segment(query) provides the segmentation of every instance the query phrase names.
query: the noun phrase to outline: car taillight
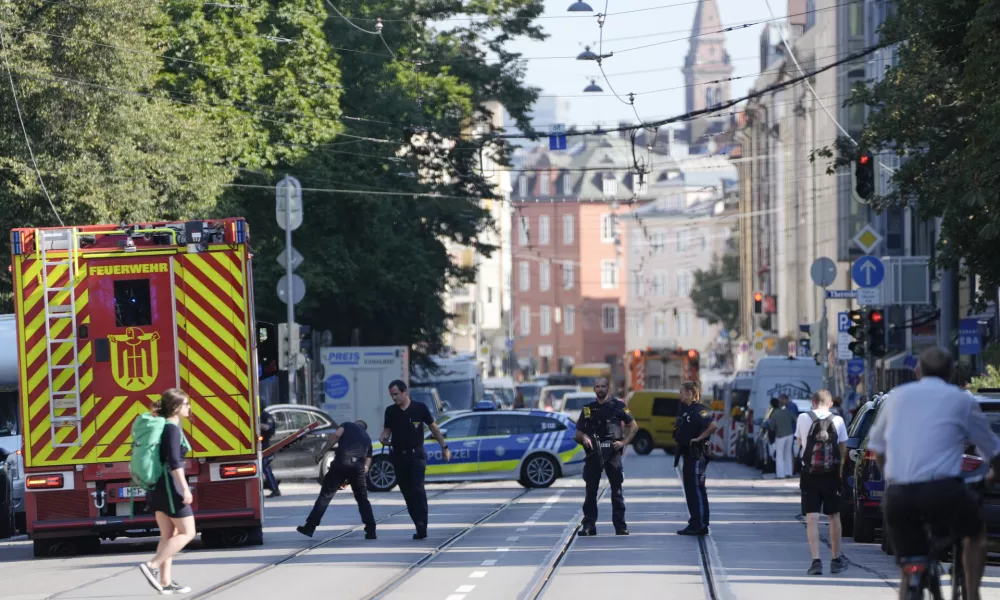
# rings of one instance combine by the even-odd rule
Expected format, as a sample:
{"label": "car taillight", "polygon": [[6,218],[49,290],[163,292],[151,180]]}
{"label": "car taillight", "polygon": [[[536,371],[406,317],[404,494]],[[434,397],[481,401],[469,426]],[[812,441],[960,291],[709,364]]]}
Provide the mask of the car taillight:
{"label": "car taillight", "polygon": [[977,456],[963,455],[961,470],[966,473],[976,471],[983,464],[983,459]]}
{"label": "car taillight", "polygon": [[27,489],[48,489],[63,488],[63,475],[59,474],[55,474],[51,475],[30,476],[26,478],[25,485]]}
{"label": "car taillight", "polygon": [[257,467],[256,463],[242,463],[240,464],[234,464],[224,465],[220,467],[220,475],[223,479],[228,478],[245,477],[257,475]]}

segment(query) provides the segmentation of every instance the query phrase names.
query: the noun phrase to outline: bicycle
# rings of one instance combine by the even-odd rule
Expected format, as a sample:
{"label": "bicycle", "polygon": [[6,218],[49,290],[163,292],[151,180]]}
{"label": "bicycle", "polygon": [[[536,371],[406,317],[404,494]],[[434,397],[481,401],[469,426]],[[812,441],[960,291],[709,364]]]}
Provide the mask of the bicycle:
{"label": "bicycle", "polygon": [[[929,542],[929,557],[909,557],[901,559],[908,600],[924,600],[926,590],[932,600],[943,600],[941,589],[941,576],[946,572],[943,563],[948,557],[949,549],[952,554],[951,566],[948,571],[951,579],[951,600],[967,600],[967,594],[964,567],[964,538],[956,537],[952,531],[935,530],[930,524],[925,526]],[[963,455],[962,477],[966,485],[970,486],[984,481],[991,465],[978,456]]]}

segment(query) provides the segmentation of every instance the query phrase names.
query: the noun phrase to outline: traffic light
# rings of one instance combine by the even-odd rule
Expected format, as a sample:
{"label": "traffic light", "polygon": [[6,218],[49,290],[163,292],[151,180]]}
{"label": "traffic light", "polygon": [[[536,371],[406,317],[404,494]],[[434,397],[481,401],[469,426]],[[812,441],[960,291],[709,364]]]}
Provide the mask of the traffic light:
{"label": "traffic light", "polygon": [[756,292],[753,294],[754,308],[754,314],[762,314],[763,310],[762,301],[763,303],[763,294],[760,292]]}
{"label": "traffic light", "polygon": [[873,155],[869,153],[863,153],[855,160],[854,169],[854,176],[855,192],[858,197],[866,201],[871,200],[875,192],[875,163]]}
{"label": "traffic light", "polygon": [[289,344],[292,344],[291,348],[296,356],[300,351],[299,347],[300,333],[299,324],[294,322],[290,333],[289,328],[287,323],[280,323],[278,326],[278,369],[283,370],[288,370],[288,360]]}
{"label": "traffic light", "polygon": [[881,357],[885,355],[886,351],[884,341],[885,341],[884,316],[883,312],[878,310],[871,310],[868,315],[868,330],[867,334],[869,342],[869,349],[872,357]]}
{"label": "traffic light", "polygon": [[864,325],[864,319],[862,311],[857,310],[849,311],[849,318],[851,322],[847,332],[853,339],[848,346],[855,357],[860,358],[865,357],[866,340],[866,328]]}

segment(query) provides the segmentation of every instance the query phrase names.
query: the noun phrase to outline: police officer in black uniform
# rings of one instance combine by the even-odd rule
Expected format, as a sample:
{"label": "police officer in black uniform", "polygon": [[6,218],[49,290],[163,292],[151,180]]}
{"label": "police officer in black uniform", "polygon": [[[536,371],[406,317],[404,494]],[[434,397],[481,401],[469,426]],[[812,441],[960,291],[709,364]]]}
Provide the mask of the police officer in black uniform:
{"label": "police officer in black uniform", "polygon": [[707,441],[716,429],[717,425],[707,409],[700,401],[700,385],[690,382],[684,382],[681,389],[681,401],[685,407],[679,416],[675,436],[677,443],[675,454],[675,468],[683,455],[683,485],[690,515],[688,526],[676,533],[682,535],[707,535],[709,530],[709,507],[705,482],[705,476],[708,459],[708,446]]}
{"label": "police officer in black uniform", "polygon": [[337,490],[351,486],[363,522],[365,526],[366,539],[376,539],[376,524],[371,505],[367,497],[366,476],[371,463],[372,451],[372,444],[367,432],[367,423],[362,420],[342,424],[327,441],[325,445],[315,456],[317,464],[333,445],[339,443],[333,460],[323,480],[320,494],[304,525],[296,528],[300,533],[311,537],[326,511]]}
{"label": "police officer in black uniform", "polygon": [[609,378],[601,377],[596,380],[594,389],[597,399],[583,408],[574,438],[587,450],[583,474],[586,485],[586,495],[583,507],[583,517],[579,536],[596,536],[597,504],[597,492],[602,472],[606,472],[611,489],[612,519],[617,535],[629,535],[625,519],[626,508],[622,487],[624,476],[622,458],[624,451],[637,432],[637,425],[624,402],[609,395]]}
{"label": "police officer in black uniform", "polygon": [[426,405],[411,400],[407,392],[407,386],[403,381],[395,380],[389,384],[389,392],[394,404],[386,408],[384,415],[384,428],[379,440],[387,446],[391,437],[391,457],[400,490],[403,494],[407,509],[416,529],[413,539],[423,539],[427,537],[428,510],[425,486],[426,456],[424,448],[424,424],[428,427],[441,447],[444,460],[450,461],[451,453],[434,419]]}

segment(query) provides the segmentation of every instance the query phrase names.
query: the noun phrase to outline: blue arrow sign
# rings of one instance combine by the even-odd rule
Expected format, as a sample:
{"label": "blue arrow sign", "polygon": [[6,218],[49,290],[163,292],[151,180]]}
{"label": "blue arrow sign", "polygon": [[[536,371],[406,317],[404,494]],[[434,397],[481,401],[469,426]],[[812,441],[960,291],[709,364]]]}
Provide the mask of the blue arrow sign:
{"label": "blue arrow sign", "polygon": [[864,373],[865,367],[863,359],[852,359],[847,362],[847,371],[849,375],[860,375]]}
{"label": "blue arrow sign", "polygon": [[852,278],[857,285],[863,288],[875,288],[882,282],[885,276],[885,267],[881,260],[870,255],[866,255],[854,261],[851,270]]}

